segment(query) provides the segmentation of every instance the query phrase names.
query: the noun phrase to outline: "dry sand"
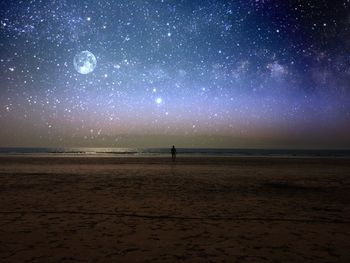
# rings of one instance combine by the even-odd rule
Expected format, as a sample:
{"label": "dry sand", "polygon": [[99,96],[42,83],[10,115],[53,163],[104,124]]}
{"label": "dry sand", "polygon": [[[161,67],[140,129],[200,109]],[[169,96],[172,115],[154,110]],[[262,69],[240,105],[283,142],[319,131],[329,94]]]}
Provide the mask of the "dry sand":
{"label": "dry sand", "polygon": [[350,159],[312,158],[181,158],[173,165],[168,158],[38,157],[0,157],[0,262],[350,262]]}

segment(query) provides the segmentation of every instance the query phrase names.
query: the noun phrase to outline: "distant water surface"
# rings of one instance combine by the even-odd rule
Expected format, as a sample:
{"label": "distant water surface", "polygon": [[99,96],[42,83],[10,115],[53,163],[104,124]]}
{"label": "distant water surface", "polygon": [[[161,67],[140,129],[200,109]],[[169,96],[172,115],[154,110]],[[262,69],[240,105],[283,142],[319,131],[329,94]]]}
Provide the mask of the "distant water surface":
{"label": "distant water surface", "polygon": [[[170,154],[170,148],[27,148],[10,147],[6,148],[0,148],[0,155],[49,155],[72,156],[82,156],[86,155],[93,156],[117,156],[124,157],[137,156],[166,156]],[[177,148],[178,155],[183,156],[252,156],[273,156],[300,157],[315,156],[313,157],[321,156],[325,157],[329,156],[336,157],[350,157],[350,150],[307,150],[265,149],[228,149],[184,148]]]}

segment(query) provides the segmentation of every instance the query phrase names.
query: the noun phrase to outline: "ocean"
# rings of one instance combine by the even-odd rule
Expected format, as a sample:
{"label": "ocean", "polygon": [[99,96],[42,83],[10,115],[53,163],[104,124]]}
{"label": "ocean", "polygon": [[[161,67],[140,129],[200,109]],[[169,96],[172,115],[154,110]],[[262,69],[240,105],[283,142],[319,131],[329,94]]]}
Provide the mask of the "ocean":
{"label": "ocean", "polygon": [[[8,147],[0,148],[0,155],[48,155],[71,156],[110,156],[129,157],[133,156],[137,157],[148,156],[166,156],[170,155],[170,148],[30,148]],[[177,148],[177,152],[178,156],[216,156],[220,157],[241,156],[255,156],[298,157],[350,157],[350,150],[336,150],[292,149],[224,149],[202,148]]]}

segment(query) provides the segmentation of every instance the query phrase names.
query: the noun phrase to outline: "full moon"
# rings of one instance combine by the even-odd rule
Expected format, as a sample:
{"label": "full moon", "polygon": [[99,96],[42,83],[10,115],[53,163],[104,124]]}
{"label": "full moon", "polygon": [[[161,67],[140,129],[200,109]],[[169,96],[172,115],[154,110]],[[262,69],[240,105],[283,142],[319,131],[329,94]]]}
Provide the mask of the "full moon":
{"label": "full moon", "polygon": [[90,73],[95,69],[97,62],[96,58],[93,53],[90,53],[92,52],[85,50],[87,51],[82,51],[79,53],[75,55],[73,63],[74,63],[75,70],[81,74],[86,74]]}

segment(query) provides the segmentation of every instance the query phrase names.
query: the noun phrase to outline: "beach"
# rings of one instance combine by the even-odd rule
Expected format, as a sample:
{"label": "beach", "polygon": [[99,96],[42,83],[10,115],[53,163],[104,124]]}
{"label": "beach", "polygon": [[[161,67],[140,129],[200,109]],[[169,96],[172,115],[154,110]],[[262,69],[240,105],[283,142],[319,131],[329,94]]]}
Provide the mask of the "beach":
{"label": "beach", "polygon": [[174,164],[169,157],[142,157],[30,156],[0,156],[0,262],[303,262],[350,262],[350,158],[234,157],[180,157]]}

